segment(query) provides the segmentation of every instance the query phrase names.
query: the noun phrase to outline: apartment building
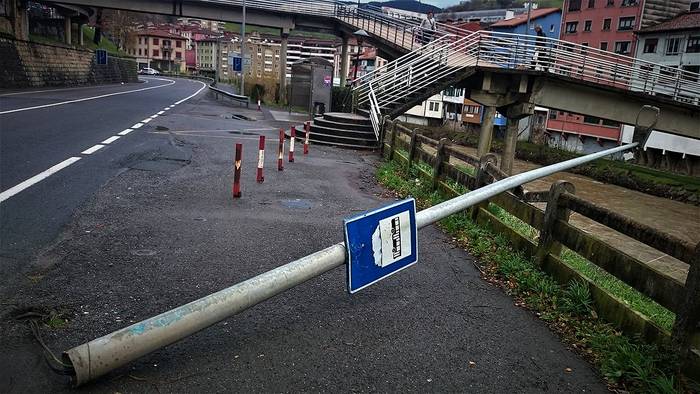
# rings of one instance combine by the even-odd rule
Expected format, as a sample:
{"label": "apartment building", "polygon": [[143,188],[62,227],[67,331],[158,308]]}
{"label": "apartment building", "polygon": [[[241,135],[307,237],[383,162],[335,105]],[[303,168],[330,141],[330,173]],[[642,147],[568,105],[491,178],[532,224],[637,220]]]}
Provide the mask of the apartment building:
{"label": "apartment building", "polygon": [[183,37],[164,30],[146,30],[137,31],[133,38],[126,44],[125,51],[135,57],[138,65],[139,69],[147,67],[155,68],[162,71],[185,72],[185,59],[186,41]]}

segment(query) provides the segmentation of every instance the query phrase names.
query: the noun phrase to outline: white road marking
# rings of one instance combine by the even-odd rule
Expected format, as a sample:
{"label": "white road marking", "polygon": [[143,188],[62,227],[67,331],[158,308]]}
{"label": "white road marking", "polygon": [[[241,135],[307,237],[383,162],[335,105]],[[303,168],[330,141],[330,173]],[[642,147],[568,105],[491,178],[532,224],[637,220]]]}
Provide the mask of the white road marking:
{"label": "white road marking", "polygon": [[162,85],[154,86],[127,91],[119,92],[112,93],[72,100],[36,106],[21,108],[10,110],[0,112],[0,115],[19,112],[51,107],[86,101],[98,99],[113,96],[126,94],[144,91],[154,89],[170,86],[176,82],[174,80],[160,79],[161,80],[169,81],[170,83]]}
{"label": "white road marking", "polygon": [[128,134],[134,130],[132,128],[128,128],[118,133],[118,135],[123,136]]}
{"label": "white road marking", "polygon": [[7,190],[1,193],[0,194],[0,202],[4,201],[37,183],[45,179],[51,175],[63,169],[80,160],[80,157],[71,157],[34,176]]}
{"label": "white road marking", "polygon": [[158,115],[162,115],[165,111],[160,111],[156,114]]}
{"label": "white road marking", "polygon": [[122,137],[117,136],[113,136],[101,142],[103,144],[109,144],[117,140]]}
{"label": "white road marking", "polygon": [[160,115],[157,114],[155,114],[151,116],[150,119],[154,119],[158,117]]}
{"label": "white road marking", "polygon": [[137,129],[143,126],[143,123],[137,123],[134,125],[130,127],[133,129]]}
{"label": "white road marking", "polygon": [[92,147],[87,149],[80,153],[82,154],[89,155],[95,152],[104,147],[104,145],[98,144]]}
{"label": "white road marking", "polygon": [[202,86],[198,91],[191,95],[185,98],[174,103],[173,105],[177,105],[182,103],[194,97],[199,94],[202,90],[206,88],[207,86],[204,82],[199,81],[195,81],[203,85]]}
{"label": "white road marking", "polygon": [[145,124],[146,123],[150,122],[152,120],[151,118],[147,118],[141,121],[141,122]]}
{"label": "white road marking", "polygon": [[164,111],[166,111],[170,110],[170,107],[166,107],[165,106]]}

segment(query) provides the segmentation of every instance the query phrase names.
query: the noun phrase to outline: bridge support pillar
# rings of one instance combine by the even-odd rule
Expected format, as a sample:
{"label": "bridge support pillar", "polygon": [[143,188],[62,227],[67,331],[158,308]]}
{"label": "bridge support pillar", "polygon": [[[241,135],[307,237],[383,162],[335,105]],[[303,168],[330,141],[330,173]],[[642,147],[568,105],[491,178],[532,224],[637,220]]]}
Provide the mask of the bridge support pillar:
{"label": "bridge support pillar", "polygon": [[480,157],[490,152],[493,134],[494,119],[496,115],[496,106],[484,106],[484,112],[481,125],[481,128],[478,146],[478,156]]}
{"label": "bridge support pillar", "polygon": [[289,33],[289,29],[283,29],[281,35],[281,42],[279,62],[280,71],[279,80],[279,92],[278,94],[280,103],[286,104],[288,99],[287,96],[286,78],[287,74],[286,70],[287,58],[287,50]]}
{"label": "bridge support pillar", "polygon": [[500,164],[500,168],[508,175],[512,175],[512,169],[514,160],[518,134],[519,123],[517,119],[513,118],[508,118],[507,129],[505,140],[505,144],[503,153]]}
{"label": "bridge support pillar", "polygon": [[345,88],[346,84],[349,67],[348,44],[349,39],[347,35],[343,34],[342,39],[341,55],[340,66],[340,86]]}
{"label": "bridge support pillar", "polygon": [[64,42],[69,45],[71,45],[72,41],[72,21],[70,16],[65,16],[64,19]]}
{"label": "bridge support pillar", "polygon": [[29,36],[29,27],[28,10],[25,2],[17,0],[9,0],[7,6],[12,18],[12,29],[15,38],[21,40],[28,40]]}

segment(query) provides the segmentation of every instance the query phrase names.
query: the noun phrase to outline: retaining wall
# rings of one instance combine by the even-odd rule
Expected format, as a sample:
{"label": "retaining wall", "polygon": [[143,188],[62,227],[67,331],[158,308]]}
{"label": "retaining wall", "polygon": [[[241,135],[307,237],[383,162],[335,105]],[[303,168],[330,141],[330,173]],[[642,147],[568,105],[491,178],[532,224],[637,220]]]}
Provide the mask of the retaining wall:
{"label": "retaining wall", "polygon": [[55,44],[47,44],[18,40],[7,37],[0,37],[0,88],[20,88],[54,86],[67,86],[129,82],[137,82],[137,66],[135,60],[110,56],[106,65],[99,65],[95,63],[94,51],[81,49]]}

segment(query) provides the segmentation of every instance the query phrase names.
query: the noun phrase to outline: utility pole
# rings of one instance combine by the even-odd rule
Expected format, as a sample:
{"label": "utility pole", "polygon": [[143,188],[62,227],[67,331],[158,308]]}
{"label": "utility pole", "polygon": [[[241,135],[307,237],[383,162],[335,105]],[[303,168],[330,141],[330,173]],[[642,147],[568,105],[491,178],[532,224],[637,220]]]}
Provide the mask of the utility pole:
{"label": "utility pole", "polygon": [[246,69],[245,60],[245,53],[246,41],[245,37],[246,23],[246,0],[243,0],[242,13],[241,38],[241,74],[240,95],[245,95],[244,84],[245,86],[245,67]]}

